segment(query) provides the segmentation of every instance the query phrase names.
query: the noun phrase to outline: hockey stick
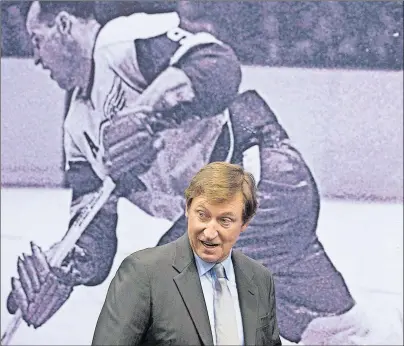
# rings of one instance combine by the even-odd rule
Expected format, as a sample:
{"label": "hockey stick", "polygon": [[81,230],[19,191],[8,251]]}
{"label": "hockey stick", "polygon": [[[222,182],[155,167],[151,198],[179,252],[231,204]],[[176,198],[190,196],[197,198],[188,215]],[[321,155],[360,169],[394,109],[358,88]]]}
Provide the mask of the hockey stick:
{"label": "hockey stick", "polygon": [[[49,260],[49,264],[52,266],[60,266],[65,257],[66,257],[95,216],[107,201],[115,187],[115,184],[109,176],[104,181],[101,187],[89,202],[79,213],[77,217],[61,241],[55,253]],[[18,310],[9,324],[1,339],[1,345],[8,345],[20,325],[22,318],[21,311]]]}

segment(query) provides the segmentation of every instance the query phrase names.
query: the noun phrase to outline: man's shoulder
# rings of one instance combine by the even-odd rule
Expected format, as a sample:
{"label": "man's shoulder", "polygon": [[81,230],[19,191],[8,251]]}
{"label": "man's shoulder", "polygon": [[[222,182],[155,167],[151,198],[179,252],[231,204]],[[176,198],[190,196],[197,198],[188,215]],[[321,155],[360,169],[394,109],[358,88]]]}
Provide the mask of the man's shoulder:
{"label": "man's shoulder", "polygon": [[[136,13],[132,15],[119,17],[112,20],[103,26],[98,34],[93,53],[93,58],[95,66],[93,90],[102,89],[101,95],[93,95],[94,99],[99,100],[96,104],[103,107],[105,97],[109,92],[112,87],[115,77],[122,79],[128,88],[141,92],[147,84],[144,78],[143,66],[153,64],[153,55],[148,51],[143,52],[137,47],[136,42],[141,41],[149,41],[156,37],[162,36],[170,30],[178,26],[179,22],[178,13],[174,13],[154,14]],[[126,94],[127,99],[132,96]]]}
{"label": "man's shoulder", "polygon": [[128,256],[131,260],[142,264],[148,267],[152,267],[170,264],[172,263],[172,259],[174,258],[176,249],[176,243],[175,241],[164,245],[147,248],[134,252]]}
{"label": "man's shoulder", "polygon": [[246,272],[253,273],[255,277],[257,274],[260,278],[264,276],[268,277],[272,276],[272,274],[270,270],[259,262],[244,254],[239,250],[234,250],[234,255],[238,257],[238,262],[242,264],[243,268]]}
{"label": "man's shoulder", "polygon": [[136,13],[129,16],[123,16],[113,19],[103,26],[98,35],[95,47],[95,55],[110,47],[127,42],[133,44],[134,40],[151,38],[165,33],[169,30],[178,26],[180,22],[178,14],[174,12],[169,13],[157,14]]}

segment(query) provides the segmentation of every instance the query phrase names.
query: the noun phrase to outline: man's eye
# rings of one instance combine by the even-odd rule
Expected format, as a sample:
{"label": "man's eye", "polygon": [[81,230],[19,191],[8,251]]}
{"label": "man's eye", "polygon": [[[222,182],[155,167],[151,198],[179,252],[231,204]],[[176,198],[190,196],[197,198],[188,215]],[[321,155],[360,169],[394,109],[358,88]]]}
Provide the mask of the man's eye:
{"label": "man's eye", "polygon": [[196,212],[198,213],[199,217],[203,218],[207,216],[206,215],[204,212],[200,211]]}
{"label": "man's eye", "polygon": [[232,219],[228,218],[222,218],[222,223],[226,225],[230,224],[232,221]]}

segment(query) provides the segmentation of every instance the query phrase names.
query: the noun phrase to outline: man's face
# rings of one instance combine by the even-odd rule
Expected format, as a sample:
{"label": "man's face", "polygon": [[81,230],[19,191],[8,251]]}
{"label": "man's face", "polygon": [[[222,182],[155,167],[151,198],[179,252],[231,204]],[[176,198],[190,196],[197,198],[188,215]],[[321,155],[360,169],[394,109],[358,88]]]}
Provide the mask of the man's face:
{"label": "man's face", "polygon": [[191,246],[195,253],[203,260],[207,262],[222,262],[229,254],[231,249],[236,242],[239,236],[246,228],[248,224],[243,224],[242,215],[244,204],[242,194],[240,193],[230,200],[226,202],[218,204],[210,204],[204,196],[194,198],[189,208],[187,208],[186,214],[188,218],[188,234]]}
{"label": "man's face", "polygon": [[39,20],[40,6],[39,2],[33,2],[27,16],[26,27],[34,46],[34,54],[35,64],[41,64],[44,69],[50,71],[50,77],[57,82],[62,89],[69,90],[76,86],[75,82],[77,74],[80,73],[80,50],[78,44],[69,34],[71,29],[69,21],[57,21],[53,26],[49,26],[45,23]]}

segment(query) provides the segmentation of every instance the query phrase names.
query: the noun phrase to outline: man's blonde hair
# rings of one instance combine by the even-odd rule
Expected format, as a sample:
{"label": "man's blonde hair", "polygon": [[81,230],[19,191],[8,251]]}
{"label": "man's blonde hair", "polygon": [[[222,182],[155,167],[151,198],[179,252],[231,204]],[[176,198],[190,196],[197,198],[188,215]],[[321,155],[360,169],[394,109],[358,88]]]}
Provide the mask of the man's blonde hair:
{"label": "man's blonde hair", "polygon": [[204,167],[194,176],[185,192],[186,204],[189,209],[193,199],[202,195],[207,198],[209,203],[222,203],[231,200],[236,194],[241,193],[244,199],[243,218],[243,224],[247,223],[255,215],[258,205],[257,198],[256,185],[254,177],[251,173],[245,171],[241,166],[224,162],[212,162]]}

